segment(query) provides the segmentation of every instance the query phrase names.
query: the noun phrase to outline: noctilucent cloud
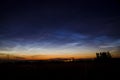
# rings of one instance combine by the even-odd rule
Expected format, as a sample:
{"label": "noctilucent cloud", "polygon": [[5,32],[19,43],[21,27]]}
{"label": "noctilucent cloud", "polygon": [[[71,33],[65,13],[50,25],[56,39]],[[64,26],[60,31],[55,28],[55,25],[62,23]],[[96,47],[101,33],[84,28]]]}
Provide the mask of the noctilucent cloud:
{"label": "noctilucent cloud", "polygon": [[0,3],[1,12],[0,15],[0,53],[2,54],[29,55],[61,55],[68,56],[66,55],[78,56],[82,55],[82,57],[90,56],[92,57],[94,56],[96,52],[103,51],[109,51],[111,52],[113,56],[120,57],[120,25],[120,3],[114,0],[108,0],[110,1],[104,0],[97,1],[95,0],[77,0],[69,1],[65,0],[63,1],[59,0],[55,1],[49,1],[23,0],[18,1],[14,0],[7,0]]}

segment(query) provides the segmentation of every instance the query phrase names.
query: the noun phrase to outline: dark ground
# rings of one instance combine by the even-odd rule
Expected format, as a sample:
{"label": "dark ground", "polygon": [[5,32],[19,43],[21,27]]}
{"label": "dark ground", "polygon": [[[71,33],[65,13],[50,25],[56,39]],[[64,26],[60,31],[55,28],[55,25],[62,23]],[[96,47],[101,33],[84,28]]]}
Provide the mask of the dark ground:
{"label": "dark ground", "polygon": [[[9,80],[16,79],[24,79],[26,78],[28,80],[30,79],[35,80],[44,80],[46,79],[51,80],[55,79],[56,80],[60,79],[63,80],[65,79],[70,80],[70,79],[75,80],[112,80],[120,80],[120,59],[113,59],[115,60],[107,61],[101,61],[103,62],[97,61],[86,61],[70,62],[67,63],[63,62],[39,62],[41,61],[33,62],[17,62],[1,63],[0,66],[0,71],[1,75],[0,76],[4,78],[8,78]],[[4,80],[3,78],[2,80]]]}

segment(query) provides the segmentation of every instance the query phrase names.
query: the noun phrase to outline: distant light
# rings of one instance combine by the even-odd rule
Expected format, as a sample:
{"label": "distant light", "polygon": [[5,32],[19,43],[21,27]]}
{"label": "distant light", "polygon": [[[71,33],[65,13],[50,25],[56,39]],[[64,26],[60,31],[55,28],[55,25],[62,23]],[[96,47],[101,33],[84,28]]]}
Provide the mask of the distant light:
{"label": "distant light", "polygon": [[68,60],[64,60],[64,62],[72,62],[74,60],[70,59]]}

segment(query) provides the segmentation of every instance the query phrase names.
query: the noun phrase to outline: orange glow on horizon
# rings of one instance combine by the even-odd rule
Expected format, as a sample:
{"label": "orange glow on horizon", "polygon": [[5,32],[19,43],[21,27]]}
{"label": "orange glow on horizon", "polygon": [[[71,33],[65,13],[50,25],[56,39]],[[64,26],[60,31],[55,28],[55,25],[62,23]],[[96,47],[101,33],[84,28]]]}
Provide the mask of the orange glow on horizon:
{"label": "orange glow on horizon", "polygon": [[[96,56],[96,54],[94,53],[85,53],[87,54],[83,53],[85,54],[80,53],[66,54],[49,54],[47,55],[43,54],[45,55],[41,54],[11,54],[1,53],[0,58],[1,59],[11,59],[18,60],[16,59],[20,60],[18,59],[23,60],[44,60],[48,59],[61,58],[72,58],[79,59],[77,58],[82,59],[91,58],[95,58]],[[113,54],[112,57],[117,58],[119,58],[120,56],[120,55],[116,54],[117,55]]]}
{"label": "orange glow on horizon", "polygon": [[46,55],[24,55],[26,54],[22,55],[19,55],[15,54],[17,55],[11,54],[7,54],[9,55],[5,54],[7,55],[1,56],[0,57],[5,59],[6,57],[6,60],[9,56],[9,59],[22,59],[23,58],[25,60],[44,60],[48,59],[61,58],[76,58],[74,59],[81,58],[93,58],[96,56],[93,54],[58,54],[54,55],[56,54]]}

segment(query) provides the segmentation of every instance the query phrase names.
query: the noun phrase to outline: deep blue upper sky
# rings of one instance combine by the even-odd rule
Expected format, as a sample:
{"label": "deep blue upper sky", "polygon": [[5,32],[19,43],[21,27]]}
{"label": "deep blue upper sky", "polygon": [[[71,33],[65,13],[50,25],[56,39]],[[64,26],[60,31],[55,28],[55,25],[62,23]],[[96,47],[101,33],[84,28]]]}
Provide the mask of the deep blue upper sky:
{"label": "deep blue upper sky", "polygon": [[21,51],[24,53],[28,52],[29,53],[46,53],[44,54],[54,53],[61,54],[61,53],[65,54],[72,53],[80,53],[78,52],[84,53],[95,52],[101,50],[105,51],[109,50],[113,52],[118,54],[120,51],[119,52],[120,46],[120,10],[120,4],[118,1],[114,0],[69,0],[62,0],[64,1],[58,0],[53,1],[49,0],[45,1],[46,0],[37,0],[39,1],[33,0],[4,0],[4,1],[0,3],[0,11],[1,9],[0,16],[0,49],[1,53],[9,51],[8,52],[12,51],[13,53]]}

